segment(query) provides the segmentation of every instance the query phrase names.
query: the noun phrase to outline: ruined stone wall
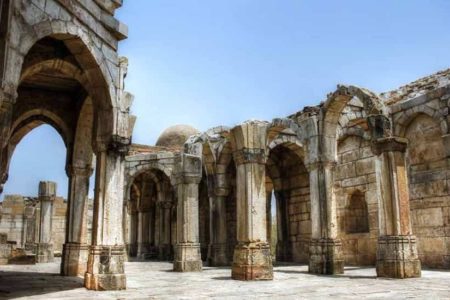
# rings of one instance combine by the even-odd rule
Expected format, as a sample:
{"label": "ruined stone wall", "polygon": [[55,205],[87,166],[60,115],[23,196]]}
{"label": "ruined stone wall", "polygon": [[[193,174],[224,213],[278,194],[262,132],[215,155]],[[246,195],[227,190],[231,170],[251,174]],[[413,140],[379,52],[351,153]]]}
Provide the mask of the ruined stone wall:
{"label": "ruined stone wall", "polygon": [[410,201],[411,205],[413,233],[417,236],[419,256],[424,266],[433,267],[450,267],[450,214],[449,177],[448,160],[445,155],[445,151],[440,128],[438,123],[428,116],[420,114],[410,123],[406,130],[405,136],[409,141],[407,156],[409,169]]}
{"label": "ruined stone wall", "polygon": [[[376,249],[378,233],[378,203],[377,197],[374,158],[370,146],[370,142],[358,136],[350,136],[342,140],[338,145],[338,160],[334,174],[336,198],[338,227],[339,236],[342,240],[345,260],[345,263],[351,265],[374,265],[376,260]],[[355,201],[355,195],[359,195],[359,201],[364,202],[356,208],[351,205],[352,197]],[[366,211],[363,210],[365,204]]]}
{"label": "ruined stone wall", "polygon": [[17,195],[6,195],[3,201],[1,206],[0,225],[0,233],[4,233],[7,234],[7,240],[10,241],[16,242],[18,247],[22,247],[25,239],[23,230],[24,218],[23,214],[25,207],[25,201],[23,196]]}

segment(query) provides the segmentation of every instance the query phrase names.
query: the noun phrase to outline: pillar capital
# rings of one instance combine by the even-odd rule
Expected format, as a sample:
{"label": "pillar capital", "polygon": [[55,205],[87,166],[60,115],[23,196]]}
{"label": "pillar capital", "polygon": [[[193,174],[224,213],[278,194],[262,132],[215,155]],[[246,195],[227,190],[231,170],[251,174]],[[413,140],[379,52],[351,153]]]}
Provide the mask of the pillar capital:
{"label": "pillar capital", "polygon": [[202,168],[201,157],[194,155],[186,154],[181,154],[179,163],[177,167],[178,167],[175,173],[174,178],[175,184],[196,184],[200,183],[202,176]]}
{"label": "pillar capital", "polygon": [[396,137],[392,136],[390,137],[385,137],[377,139],[372,142],[372,150],[374,154],[379,155],[384,152],[405,152],[407,147],[408,141],[406,138]]}
{"label": "pillar capital", "polygon": [[39,192],[38,194],[40,199],[44,198],[49,200],[53,200],[56,196],[56,193],[57,185],[55,182],[47,181],[41,181],[39,184]]}

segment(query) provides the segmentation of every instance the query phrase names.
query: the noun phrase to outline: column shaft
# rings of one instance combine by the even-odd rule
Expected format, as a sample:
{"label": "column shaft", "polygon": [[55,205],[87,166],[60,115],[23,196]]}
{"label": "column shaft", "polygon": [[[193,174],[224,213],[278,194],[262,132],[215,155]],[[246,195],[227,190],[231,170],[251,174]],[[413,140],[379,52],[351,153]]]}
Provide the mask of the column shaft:
{"label": "column shaft", "polygon": [[52,225],[53,209],[53,205],[56,195],[56,183],[52,182],[40,182],[39,185],[40,218],[39,235],[39,242],[37,245],[37,262],[40,263],[52,262],[54,258],[52,239]]}
{"label": "column shaft", "polygon": [[87,202],[89,186],[89,179],[93,170],[89,167],[82,168],[70,167],[68,210],[68,218],[66,224],[66,241],[63,247],[63,252],[61,268],[61,275],[68,276],[84,276],[87,269],[87,263],[89,251],[89,247],[87,243]]}
{"label": "column shaft", "polygon": [[108,150],[104,148],[97,152],[96,182],[92,236],[92,245],[90,248],[87,271],[85,275],[85,284],[86,288],[94,290],[118,290],[126,288],[126,277],[124,271],[124,258],[125,250],[122,226],[123,203],[124,169],[124,160],[123,155],[126,151],[116,145]]}
{"label": "column shaft", "polygon": [[309,265],[309,272],[317,274],[340,274],[344,272],[344,261],[341,242],[337,237],[337,225],[336,206],[333,185],[333,174],[334,162],[326,162],[318,161],[309,165],[310,177],[310,185],[312,232],[312,238],[310,242]]}
{"label": "column shaft", "polygon": [[199,238],[199,185],[201,178],[201,159],[197,156],[186,154],[182,154],[180,164],[180,170],[177,176],[177,200],[177,243],[175,248],[174,271],[184,272],[195,271],[201,271],[202,267]]}
{"label": "column shaft", "polygon": [[406,170],[405,153],[408,142],[404,139],[395,137],[379,138],[374,142],[373,151],[377,156],[376,164],[377,186],[379,197],[379,229],[380,235],[378,240],[377,255],[377,275],[381,277],[402,278],[421,277],[421,264],[418,256],[416,238],[412,234],[410,219],[409,194],[407,174]]}

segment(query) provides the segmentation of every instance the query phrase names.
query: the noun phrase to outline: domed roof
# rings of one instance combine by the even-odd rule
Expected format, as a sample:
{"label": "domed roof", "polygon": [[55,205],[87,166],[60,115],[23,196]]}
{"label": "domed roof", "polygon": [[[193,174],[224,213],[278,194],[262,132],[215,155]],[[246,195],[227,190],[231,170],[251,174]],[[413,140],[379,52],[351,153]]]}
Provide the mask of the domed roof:
{"label": "domed roof", "polygon": [[164,130],[156,142],[156,146],[164,147],[181,148],[190,136],[197,134],[199,131],[191,126],[189,125],[174,125]]}

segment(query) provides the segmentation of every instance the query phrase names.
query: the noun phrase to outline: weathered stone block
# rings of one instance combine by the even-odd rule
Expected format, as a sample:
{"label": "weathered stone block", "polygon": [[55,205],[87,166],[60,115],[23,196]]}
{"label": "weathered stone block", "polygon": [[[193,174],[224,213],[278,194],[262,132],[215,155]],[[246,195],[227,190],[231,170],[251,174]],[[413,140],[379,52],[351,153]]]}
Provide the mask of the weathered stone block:
{"label": "weathered stone block", "polygon": [[234,252],[232,268],[232,278],[238,280],[273,280],[273,272],[272,259],[270,251],[270,247],[268,243],[249,243],[247,244],[241,244],[237,245]]}

